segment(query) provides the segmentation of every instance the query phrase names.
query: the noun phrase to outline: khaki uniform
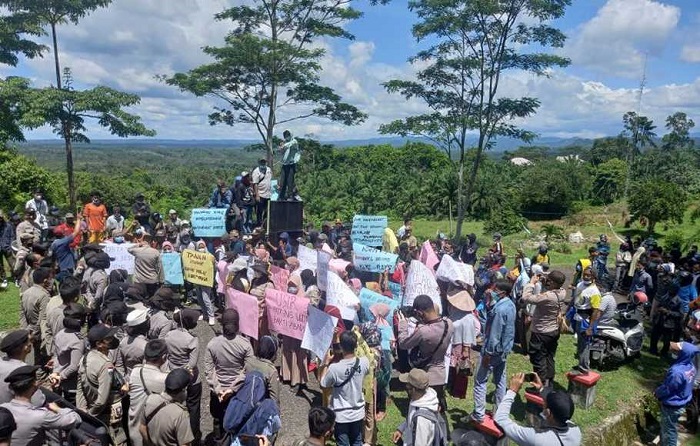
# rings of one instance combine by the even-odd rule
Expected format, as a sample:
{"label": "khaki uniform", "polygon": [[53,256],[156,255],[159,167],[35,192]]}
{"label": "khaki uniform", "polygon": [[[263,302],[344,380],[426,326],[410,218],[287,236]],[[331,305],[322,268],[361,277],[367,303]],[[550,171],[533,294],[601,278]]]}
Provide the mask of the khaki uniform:
{"label": "khaki uniform", "polygon": [[124,379],[107,356],[96,350],[90,350],[83,358],[79,366],[77,392],[77,407],[89,413],[104,422],[109,428],[113,440],[116,445],[126,444],[126,435],[121,425],[122,413],[121,394],[120,389],[123,383]]}
{"label": "khaki uniform", "polygon": [[[0,361],[0,403],[9,403],[14,397],[13,392],[9,389],[9,385],[4,380],[11,372],[20,367],[28,365],[24,362],[16,359],[11,359],[4,356]],[[38,390],[32,397],[32,403],[36,406],[43,406],[45,402],[45,397],[41,391]]]}
{"label": "khaki uniform", "polygon": [[150,395],[147,399],[145,404],[144,415],[145,419],[151,419],[147,424],[148,434],[152,444],[160,446],[179,446],[183,444],[191,443],[195,438],[191,430],[189,417],[185,406],[181,403],[174,401],[171,396],[166,393]]}
{"label": "khaki uniform", "polygon": [[130,383],[130,388],[129,392],[130,400],[128,415],[129,434],[132,446],[142,446],[143,442],[139,428],[140,424],[144,422],[143,410],[148,396],[154,394],[158,394],[165,391],[165,380],[168,375],[155,366],[150,364],[143,364],[132,369],[129,379]]}
{"label": "khaki uniform", "polygon": [[58,332],[54,337],[53,362],[54,366],[53,371],[60,374],[61,381],[60,386],[63,396],[70,402],[75,404],[77,388],[79,365],[87,349],[86,341],[80,332],[70,331],[63,329]]}
{"label": "khaki uniform", "polygon": [[11,402],[2,404],[0,406],[9,410],[12,414],[16,422],[17,428],[12,434],[11,443],[14,446],[41,446],[45,444],[46,440],[46,431],[54,429],[65,430],[69,430],[82,421],[76,412],[71,409],[63,408],[57,413],[43,407],[37,407],[25,401],[12,400]]}
{"label": "khaki uniform", "polygon": [[143,364],[145,348],[148,341],[144,335],[139,335],[135,337],[126,336],[122,339],[117,349],[115,367],[128,380],[134,367],[138,365]]}
{"label": "khaki uniform", "polygon": [[163,339],[168,332],[176,328],[175,324],[165,311],[159,310],[151,311],[149,316],[150,324],[148,335],[148,339]]}
{"label": "khaki uniform", "polygon": [[47,323],[46,322],[46,307],[50,299],[50,294],[45,288],[39,285],[33,285],[21,296],[20,328],[29,330],[32,336],[33,342],[34,365],[44,366],[48,359],[47,354],[51,351],[50,346],[46,346]]}
{"label": "khaki uniform", "polygon": [[63,311],[66,307],[59,296],[51,297],[46,307],[46,341],[45,343],[48,351],[52,353],[54,339],[57,333],[63,329]]}

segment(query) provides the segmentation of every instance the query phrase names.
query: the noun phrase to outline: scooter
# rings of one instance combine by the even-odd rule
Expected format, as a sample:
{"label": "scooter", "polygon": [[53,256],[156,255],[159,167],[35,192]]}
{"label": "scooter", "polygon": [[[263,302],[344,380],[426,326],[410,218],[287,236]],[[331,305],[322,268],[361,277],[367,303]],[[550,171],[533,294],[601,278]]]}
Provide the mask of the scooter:
{"label": "scooter", "polygon": [[599,324],[591,342],[590,354],[591,361],[599,366],[611,362],[619,364],[640,354],[644,337],[644,328],[642,320],[642,308],[646,300],[646,296],[635,296],[642,293],[635,293],[631,302],[623,303],[618,305],[615,314],[615,319],[608,324]]}

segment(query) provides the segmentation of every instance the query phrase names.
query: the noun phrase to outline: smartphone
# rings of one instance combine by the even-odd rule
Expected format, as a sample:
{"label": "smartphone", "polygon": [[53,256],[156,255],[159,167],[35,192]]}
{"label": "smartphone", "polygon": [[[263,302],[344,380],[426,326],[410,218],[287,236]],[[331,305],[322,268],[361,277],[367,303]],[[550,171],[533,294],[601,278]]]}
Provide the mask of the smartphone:
{"label": "smartphone", "polygon": [[239,441],[242,446],[259,446],[259,439],[255,436],[242,434],[238,436]]}
{"label": "smartphone", "polygon": [[525,382],[535,382],[536,380],[536,374],[534,373],[526,373],[524,378]]}

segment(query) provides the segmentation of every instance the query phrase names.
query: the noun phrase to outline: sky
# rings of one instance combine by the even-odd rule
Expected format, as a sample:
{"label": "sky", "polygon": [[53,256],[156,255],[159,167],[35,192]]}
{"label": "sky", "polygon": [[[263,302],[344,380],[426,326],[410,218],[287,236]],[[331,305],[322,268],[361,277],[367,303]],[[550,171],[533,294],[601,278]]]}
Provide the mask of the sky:
{"label": "sky", "polygon": [[[545,137],[573,137],[592,138],[618,134],[622,129],[622,115],[629,110],[637,110],[653,119],[662,135],[665,118],[677,111],[683,111],[700,123],[700,0],[573,0],[564,17],[553,23],[567,35],[567,43],[558,53],[571,59],[570,67],[552,70],[550,77],[541,77],[521,72],[508,72],[502,81],[501,92],[504,96],[532,96],[542,101],[537,114],[518,124]],[[141,103],[129,110],[142,116],[145,124],[156,131],[158,139],[260,139],[254,127],[246,124],[209,126],[207,116],[220,102],[207,98],[198,98],[163,84],[154,76],[186,71],[211,60],[201,52],[201,46],[221,44],[231,25],[213,20],[214,14],[247,0],[115,0],[109,8],[96,11],[76,25],[62,25],[58,29],[62,65],[70,67],[79,87],[105,85],[140,95]],[[381,124],[425,111],[423,103],[387,93],[380,84],[391,79],[412,79],[418,69],[406,60],[422,48],[411,35],[411,27],[416,19],[404,0],[394,0],[386,6],[369,6],[367,0],[357,0],[352,3],[365,14],[345,27],[356,36],[353,41],[336,39],[318,42],[326,51],[322,61],[321,84],[332,88],[347,101],[370,115],[363,124],[349,127],[316,118],[293,122],[288,127],[294,134],[324,140],[347,140],[379,137],[378,128]],[[17,68],[0,66],[0,75],[27,75],[37,86],[50,85],[54,76],[52,55],[47,53],[42,59],[22,60]],[[26,133],[28,139],[55,138],[48,127]],[[89,127],[89,136],[96,140],[110,138],[109,134],[94,124]],[[646,86],[640,107],[637,97],[646,59]]]}

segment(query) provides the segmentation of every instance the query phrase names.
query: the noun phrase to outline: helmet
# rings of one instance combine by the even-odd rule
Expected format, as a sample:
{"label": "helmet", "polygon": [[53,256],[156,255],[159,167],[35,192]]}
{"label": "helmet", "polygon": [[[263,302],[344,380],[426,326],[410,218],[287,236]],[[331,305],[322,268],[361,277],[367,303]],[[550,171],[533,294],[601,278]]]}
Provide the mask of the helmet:
{"label": "helmet", "polygon": [[633,302],[638,305],[640,304],[644,304],[648,302],[648,298],[645,292],[638,291],[633,294]]}

